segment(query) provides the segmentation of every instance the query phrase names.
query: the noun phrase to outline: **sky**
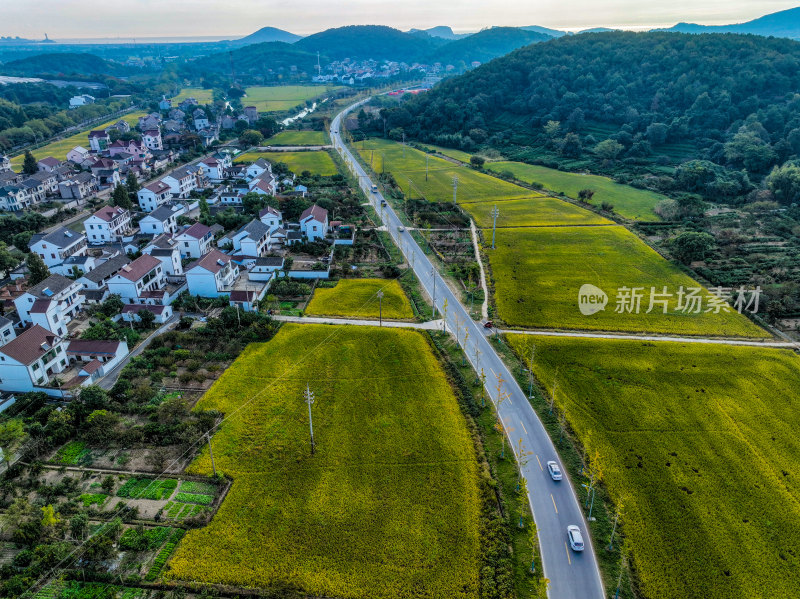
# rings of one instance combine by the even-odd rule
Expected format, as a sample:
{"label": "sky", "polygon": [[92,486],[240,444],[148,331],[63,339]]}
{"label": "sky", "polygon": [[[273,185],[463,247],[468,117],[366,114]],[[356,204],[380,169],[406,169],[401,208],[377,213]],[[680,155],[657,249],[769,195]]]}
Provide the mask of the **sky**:
{"label": "sky", "polygon": [[725,24],[746,21],[769,13],[800,6],[800,0],[668,0],[657,2],[636,0],[300,0],[293,2],[273,0],[81,0],[0,0],[0,36],[19,36],[41,40],[46,32],[51,39],[122,37],[207,36],[230,37],[242,36],[268,25],[303,35],[348,24],[381,24],[403,29],[448,25],[456,31],[475,31],[488,26],[510,26],[537,25],[570,30],[602,26],[635,29],[670,26],[680,21],[708,24]]}

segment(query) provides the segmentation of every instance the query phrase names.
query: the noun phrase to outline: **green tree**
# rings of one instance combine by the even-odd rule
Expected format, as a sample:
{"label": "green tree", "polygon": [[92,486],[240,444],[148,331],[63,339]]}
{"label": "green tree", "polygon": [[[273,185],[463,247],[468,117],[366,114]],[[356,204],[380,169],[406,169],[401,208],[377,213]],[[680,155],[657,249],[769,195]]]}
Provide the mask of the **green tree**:
{"label": "green tree", "polygon": [[94,411],[88,416],[87,423],[86,437],[91,443],[98,444],[104,444],[113,439],[115,435],[117,427],[120,421],[119,414],[103,409]]}
{"label": "green tree", "polygon": [[135,173],[131,171],[128,175],[126,179],[125,185],[129,196],[135,196],[141,187],[139,183]]}
{"label": "green tree", "polygon": [[767,188],[773,193],[776,200],[781,203],[788,205],[800,201],[800,165],[793,162],[787,163],[780,167],[775,167],[765,180]]}
{"label": "green tree", "polygon": [[102,488],[104,492],[110,495],[114,489],[115,483],[113,475],[107,475],[103,480],[101,484],[101,488]]}
{"label": "green tree", "polygon": [[474,168],[479,169],[483,168],[485,161],[483,157],[476,155],[472,155],[470,158],[470,163]]}
{"label": "green tree", "polygon": [[10,461],[25,439],[26,435],[22,420],[18,419],[10,419],[3,423],[0,423],[0,447],[3,453],[3,459],[8,467],[10,465]]}
{"label": "green tree", "polygon": [[30,286],[36,285],[49,277],[50,273],[41,256],[35,252],[30,252],[26,258],[26,262],[29,272],[28,282]]}
{"label": "green tree", "polygon": [[72,517],[70,520],[70,533],[74,539],[81,540],[85,538],[86,533],[88,530],[88,515],[84,512],[80,512]]}
{"label": "green tree", "polygon": [[607,139],[595,145],[594,151],[599,157],[605,160],[615,160],[624,149],[624,146],[615,140]]}
{"label": "green tree", "polygon": [[242,197],[242,205],[246,213],[248,213],[257,216],[258,212],[267,205],[267,196],[253,192],[249,192]]}
{"label": "green tree", "polygon": [[715,240],[709,233],[689,231],[680,234],[671,241],[671,246],[676,259],[685,264],[700,260],[704,260],[706,255],[715,245]]}
{"label": "green tree", "polygon": [[24,156],[22,168],[23,173],[28,174],[33,174],[38,172],[38,162],[30,151],[26,151]]}
{"label": "green tree", "polygon": [[128,191],[124,185],[118,184],[115,188],[112,194],[112,205],[115,206],[130,210],[133,206],[129,196]]}
{"label": "green tree", "polygon": [[8,272],[19,264],[18,258],[10,251],[5,243],[0,242],[0,273],[2,273],[3,278],[8,277]]}
{"label": "green tree", "polygon": [[263,141],[264,137],[262,132],[250,129],[245,131],[239,136],[239,140],[242,145],[251,146],[258,146]]}
{"label": "green tree", "polygon": [[568,133],[561,141],[559,145],[559,150],[562,155],[569,158],[580,158],[582,154],[583,150],[582,144],[579,136],[575,133]]}
{"label": "green tree", "polygon": [[156,317],[154,313],[146,309],[141,309],[136,312],[136,315],[139,319],[142,328],[147,329],[152,328],[154,322]]}

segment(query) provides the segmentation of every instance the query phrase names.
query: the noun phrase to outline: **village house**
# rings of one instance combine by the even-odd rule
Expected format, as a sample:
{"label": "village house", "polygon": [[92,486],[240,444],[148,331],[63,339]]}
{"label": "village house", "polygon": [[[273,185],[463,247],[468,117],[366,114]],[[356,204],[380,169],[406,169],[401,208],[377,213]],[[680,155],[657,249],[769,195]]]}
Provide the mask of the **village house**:
{"label": "village house", "polygon": [[82,285],[59,274],[52,274],[45,280],[27,290],[13,301],[22,325],[37,324],[60,336],[67,335],[67,326],[80,310],[85,300],[81,294]]}
{"label": "village house", "polygon": [[42,186],[46,195],[54,195],[58,190],[59,178],[55,172],[56,171],[40,171],[29,176],[29,179],[39,182]]}
{"label": "village house", "polygon": [[103,157],[96,160],[90,167],[91,172],[95,176],[99,188],[104,189],[118,185],[121,181],[119,170],[119,165],[113,159]]}
{"label": "village house", "polygon": [[267,172],[265,172],[252,179],[249,183],[249,188],[251,192],[261,195],[266,195],[273,196],[277,194],[277,182],[271,173]]}
{"label": "village house", "polygon": [[29,177],[23,180],[18,186],[25,189],[32,203],[38,203],[44,201],[46,194],[45,188],[41,181]]}
{"label": "village house", "polygon": [[248,180],[253,179],[257,177],[266,172],[272,174],[271,164],[264,158],[259,158],[254,162],[247,167],[246,172],[246,177]]}
{"label": "village house", "polygon": [[200,223],[196,223],[182,231],[178,232],[175,236],[182,258],[200,258],[209,251],[213,240],[213,236],[209,227]]}
{"label": "village house", "polygon": [[210,128],[210,122],[204,110],[200,108],[196,108],[192,114],[194,126],[196,131],[199,131]]}
{"label": "village house", "polygon": [[99,264],[93,269],[83,274],[77,281],[82,287],[86,296],[86,291],[96,291],[105,288],[109,280],[123,267],[132,261],[125,255],[121,254],[110,258]]}
{"label": "village house", "polygon": [[232,161],[230,155],[226,153],[217,153],[213,156],[202,160],[199,164],[203,166],[210,181],[219,182],[226,178],[226,172],[232,165]]}
{"label": "village house", "polygon": [[163,144],[160,129],[150,129],[150,130],[144,131],[142,135],[142,139],[146,148],[150,150],[163,150]]}
{"label": "village house", "polygon": [[253,106],[248,106],[243,108],[243,113],[247,120],[251,125],[257,121],[259,117],[257,107]]}
{"label": "village house", "polygon": [[144,131],[158,129],[161,123],[161,115],[157,113],[151,113],[141,117],[139,117],[137,127],[140,131]]}
{"label": "village house", "polygon": [[85,235],[77,233],[65,227],[60,227],[51,233],[37,233],[32,236],[29,245],[31,251],[38,253],[48,267],[55,266],[62,263],[71,256],[88,254],[87,241]]}
{"label": "village house", "polygon": [[89,150],[81,146],[76,146],[67,153],[66,158],[68,162],[78,165],[82,165],[92,158]]}
{"label": "village house", "polygon": [[162,178],[162,181],[168,185],[173,196],[179,198],[185,198],[189,196],[190,192],[197,188],[197,179],[195,171],[186,166],[182,166],[174,170],[170,173]]}
{"label": "village house", "polygon": [[13,325],[13,321],[0,315],[0,345],[4,345],[16,337],[16,333]]}
{"label": "village house", "polygon": [[48,383],[50,376],[63,372],[68,366],[64,340],[46,329],[38,325],[30,328],[0,348],[0,389],[6,391],[29,392]]}
{"label": "village house", "polygon": [[16,184],[12,185],[5,185],[0,188],[0,209],[8,211],[19,211],[27,208],[31,205],[32,200],[27,188]]}
{"label": "village house", "polygon": [[169,245],[165,244],[161,244],[161,246],[151,244],[143,249],[143,254],[148,254],[161,261],[163,268],[167,275],[176,277],[184,274],[180,253],[177,245],[173,244]]}
{"label": "village house", "polygon": [[188,267],[186,272],[186,276],[189,293],[194,296],[207,297],[216,297],[229,294],[232,290],[235,281],[239,274],[239,269],[229,256],[215,249],[205,255],[199,260]]}
{"label": "village house", "polygon": [[276,274],[284,268],[284,258],[279,256],[264,256],[256,258],[249,272],[249,279],[255,281],[270,281]]}
{"label": "village house", "polygon": [[41,159],[37,162],[38,170],[40,171],[51,172],[63,164],[61,161],[51,156]]}
{"label": "village house", "polygon": [[282,213],[272,206],[268,206],[259,211],[259,220],[267,226],[271,232],[279,228],[283,227],[283,222]]}
{"label": "village house", "polygon": [[149,235],[156,235],[164,233],[173,234],[177,232],[177,217],[178,213],[183,211],[173,209],[172,205],[164,205],[151,212],[139,221],[139,228],[142,234]]}
{"label": "village house", "polygon": [[154,322],[157,324],[163,324],[171,318],[174,312],[172,306],[168,305],[138,304],[130,304],[124,306],[121,315],[123,320],[127,322],[137,322],[141,320],[139,313],[143,310],[154,314],[155,318]]}
{"label": "village house", "polygon": [[69,108],[72,109],[89,104],[95,103],[95,97],[87,94],[82,94],[71,97],[69,101]]}
{"label": "village house", "polygon": [[59,182],[58,187],[59,194],[62,199],[74,199],[81,200],[86,199],[94,195],[97,190],[97,185],[95,177],[89,172],[82,172],[74,175],[69,179]]}
{"label": "village house", "polygon": [[94,130],[89,132],[88,137],[91,152],[100,153],[107,150],[111,142],[109,134],[104,130]]}
{"label": "village house", "polygon": [[107,285],[110,294],[118,294],[126,304],[138,304],[145,293],[160,290],[165,286],[165,274],[160,261],[149,255],[142,255],[131,263],[124,266],[113,276],[108,280]]}
{"label": "village house", "polygon": [[95,380],[113,370],[129,353],[127,342],[123,340],[93,340],[75,339],[68,342],[66,353],[69,363],[82,362],[86,364],[80,374]]}
{"label": "village house", "polygon": [[328,230],[328,211],[315,204],[308,208],[301,214],[300,221],[300,225],[301,231],[309,241],[314,241],[320,239],[324,239]]}
{"label": "village house", "polygon": [[234,251],[243,256],[250,257],[259,257],[264,255],[270,250],[270,241],[269,228],[259,220],[253,220],[242,227],[230,237]]}
{"label": "village house", "polygon": [[158,180],[143,187],[137,192],[137,196],[140,209],[144,212],[151,212],[166,203],[172,199],[172,193],[170,185],[162,180]]}
{"label": "village house", "polygon": [[11,171],[12,168],[10,159],[4,155],[0,155],[0,173],[4,172]]}
{"label": "village house", "polygon": [[82,256],[71,256],[65,260],[62,264],[54,266],[49,269],[51,273],[57,273],[67,277],[74,277],[75,274],[81,275],[94,269],[97,263],[95,256],[84,255]]}
{"label": "village house", "polygon": [[102,244],[115,242],[128,235],[132,232],[130,211],[117,206],[105,206],[98,210],[84,221],[84,227],[88,241],[92,244]]}

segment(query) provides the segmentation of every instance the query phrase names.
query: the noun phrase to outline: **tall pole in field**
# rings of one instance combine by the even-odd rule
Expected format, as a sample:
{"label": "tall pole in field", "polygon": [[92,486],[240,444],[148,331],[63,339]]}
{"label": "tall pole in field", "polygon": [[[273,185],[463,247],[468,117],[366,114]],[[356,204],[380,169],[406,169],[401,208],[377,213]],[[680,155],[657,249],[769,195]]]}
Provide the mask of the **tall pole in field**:
{"label": "tall pole in field", "polygon": [[314,394],[310,390],[309,384],[307,382],[307,388],[304,393],[304,397],[306,402],[308,406],[309,422],[310,432],[311,454],[314,455],[315,451],[315,443],[313,429],[313,424],[311,407],[314,402]]}
{"label": "tall pole in field", "polygon": [[431,275],[433,279],[433,317],[435,320],[436,308],[436,288],[435,267],[432,267]]}
{"label": "tall pole in field", "polygon": [[458,181],[458,177],[454,175],[453,180],[453,204],[456,205],[457,203],[457,195]]}
{"label": "tall pole in field", "polygon": [[382,326],[382,298],[384,297],[384,293],[382,289],[377,292],[377,296],[379,300],[379,321],[381,328]]}
{"label": "tall pole in field", "polygon": [[212,449],[210,436],[208,432],[206,432],[205,436],[208,444],[209,452],[212,465],[212,468],[214,476],[216,477],[216,471],[214,458]]}
{"label": "tall pole in field", "polygon": [[499,215],[499,210],[495,204],[491,212],[491,215],[493,219],[492,243],[492,249],[495,249],[495,236],[496,224],[496,220]]}
{"label": "tall pole in field", "polygon": [[428,170],[429,158],[429,154],[426,153],[426,172],[425,177],[426,183],[428,180]]}
{"label": "tall pole in field", "polygon": [[532,346],[531,358],[529,366],[529,392],[528,396],[530,400],[533,396],[532,389],[533,391],[533,367],[535,352],[535,345]]}

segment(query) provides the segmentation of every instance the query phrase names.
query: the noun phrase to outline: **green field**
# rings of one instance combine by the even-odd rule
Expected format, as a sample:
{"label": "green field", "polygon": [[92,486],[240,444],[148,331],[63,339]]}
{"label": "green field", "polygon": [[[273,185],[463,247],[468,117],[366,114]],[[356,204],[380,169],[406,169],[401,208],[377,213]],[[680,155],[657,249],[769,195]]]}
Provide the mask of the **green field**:
{"label": "green field", "polygon": [[[679,288],[696,288],[701,286],[621,226],[585,227],[504,228],[496,231],[496,250],[487,250],[494,280],[496,301],[499,317],[511,326],[724,336],[767,337],[766,333],[746,318],[734,312],[706,313],[705,299],[698,315],[675,310]],[[604,310],[585,317],[578,308],[578,291],[585,284],[595,285],[608,295],[608,303]],[[643,288],[640,313],[615,313],[617,290],[622,287]],[[651,286],[660,294],[665,285],[672,295],[666,315],[660,303],[648,314]],[[484,230],[484,239],[491,239],[491,230]]]}
{"label": "green field", "polygon": [[539,197],[491,202],[470,203],[463,206],[465,210],[473,216],[478,227],[492,228],[492,210],[496,206],[499,212],[496,225],[498,227],[558,226],[559,225],[589,225],[612,224],[611,221],[593,212],[556,198],[541,196]]}
{"label": "green field", "polygon": [[[284,583],[297,586],[307,595],[356,599],[413,598],[478,598],[480,500],[477,487],[478,467],[472,439],[446,376],[421,333],[409,330],[366,327],[285,324],[275,338],[265,344],[251,344],[196,405],[198,409],[219,410],[228,416],[211,441],[217,469],[232,477],[235,482],[209,525],[188,532],[169,565],[166,577],[257,588]],[[302,394],[308,384],[315,395],[313,423],[318,452],[310,456],[307,411]],[[211,474],[209,455],[206,450],[188,469],[194,473]]]}
{"label": "green field", "polygon": [[[457,203],[462,203],[533,196],[538,194],[526,189],[506,182],[464,166],[460,166],[399,143],[380,139],[371,139],[353,144],[366,163],[371,165],[376,174],[384,170],[393,174],[396,181],[406,195],[411,198],[424,198],[430,201],[453,202],[453,177],[458,176]],[[426,155],[428,162],[428,176],[426,182]]]}
{"label": "green field", "polygon": [[287,111],[327,92],[334,91],[337,87],[321,85],[302,86],[298,85],[287,85],[285,86],[263,86],[247,87],[245,91],[246,95],[241,98],[242,106],[256,106],[259,112],[278,112]]}
{"label": "green field", "polygon": [[472,154],[459,150],[427,144],[424,146],[430,150],[449,157],[464,163],[469,164]]}
{"label": "green field", "polygon": [[192,97],[200,104],[209,104],[213,103],[213,89],[191,88],[183,88],[179,94],[172,98],[172,103],[175,108],[185,99]]}
{"label": "green field", "polygon": [[486,164],[486,168],[496,172],[511,171],[518,180],[528,183],[537,183],[556,193],[562,193],[576,200],[580,191],[587,188],[595,191],[591,203],[598,206],[604,202],[608,202],[614,206],[614,211],[623,217],[634,220],[656,221],[661,219],[654,213],[654,207],[666,197],[657,193],[619,184],[606,177],[565,172],[545,167],[517,162],[501,161]]}
{"label": "green field", "polygon": [[287,130],[279,133],[264,141],[262,145],[285,146],[314,146],[330,144],[330,139],[325,131],[305,131]]}
{"label": "green field", "polygon": [[264,158],[273,163],[282,162],[286,164],[292,172],[298,175],[307,170],[313,175],[330,176],[337,174],[338,170],[333,160],[327,151],[319,150],[320,151],[254,152],[248,152],[237,156],[235,161],[248,163],[253,162],[259,158]]}
{"label": "green field", "polygon": [[414,319],[414,314],[410,303],[398,281],[386,279],[341,279],[334,288],[317,288],[305,311],[307,315],[343,316],[359,318],[379,318],[379,302],[376,293],[383,290],[382,307],[383,319]]}
{"label": "green field", "polygon": [[730,599],[800,597],[800,525],[800,477],[796,476],[800,455],[797,433],[800,421],[797,405],[800,359],[788,350],[629,341],[558,339],[515,335],[509,339],[520,355],[530,356],[530,344],[536,342],[534,372],[545,388],[551,389],[555,372],[558,368],[557,404],[565,411],[570,426],[587,448],[587,456],[598,450],[606,485],[613,500],[623,505],[622,527],[645,598]]}
{"label": "green field", "polygon": [[[66,154],[76,146],[81,146],[89,150],[88,131],[104,129],[121,120],[128,122],[133,127],[138,122],[138,118],[147,114],[143,111],[136,111],[93,126],[80,132],[65,138],[46,145],[41,148],[31,151],[38,160],[50,156],[52,156],[60,160],[66,160]],[[20,169],[25,155],[21,154],[11,159],[12,167],[16,170]]]}

